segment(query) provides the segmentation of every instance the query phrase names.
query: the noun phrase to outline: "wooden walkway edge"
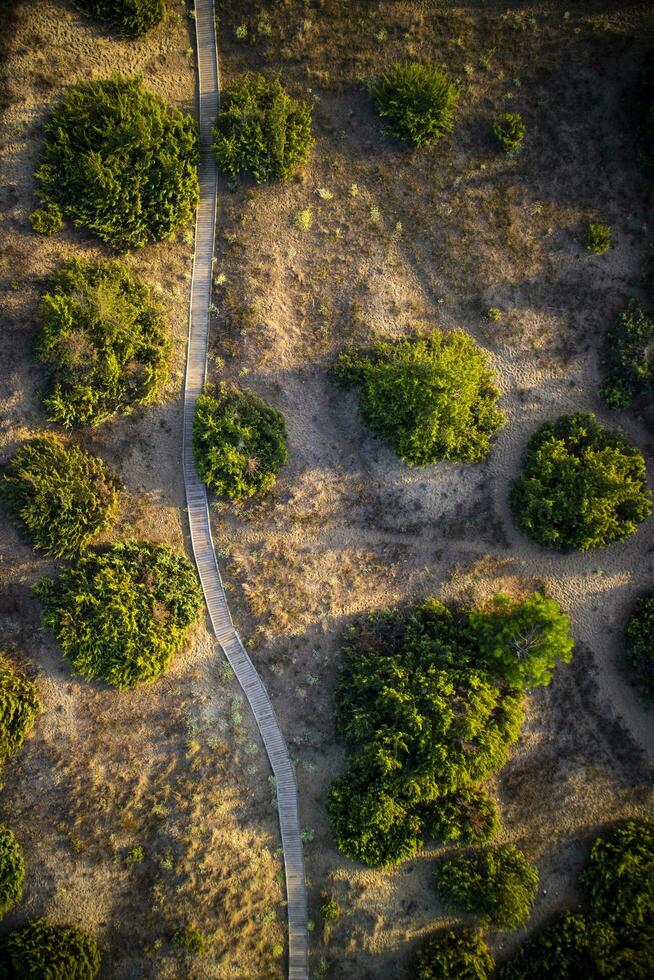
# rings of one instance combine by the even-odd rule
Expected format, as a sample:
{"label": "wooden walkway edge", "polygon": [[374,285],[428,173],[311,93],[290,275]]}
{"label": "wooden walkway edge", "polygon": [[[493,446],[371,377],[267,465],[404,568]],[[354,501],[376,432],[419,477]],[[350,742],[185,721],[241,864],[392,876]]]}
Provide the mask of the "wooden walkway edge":
{"label": "wooden walkway edge", "polygon": [[211,150],[211,132],[220,101],[220,90],[213,0],[195,0],[195,17],[198,71],[198,103],[201,159],[199,168],[200,200],[197,212],[184,395],[182,466],[192,547],[214,632],[247,698],[257,723],[276,781],[276,791],[285,870],[288,921],[289,979],[308,980],[308,914],[303,852],[300,830],[297,786],[294,768],[268,694],[238,635],[231,618],[213,544],[206,488],[197,475],[192,454],[192,427],[196,404],[205,382],[217,201],[217,174]]}

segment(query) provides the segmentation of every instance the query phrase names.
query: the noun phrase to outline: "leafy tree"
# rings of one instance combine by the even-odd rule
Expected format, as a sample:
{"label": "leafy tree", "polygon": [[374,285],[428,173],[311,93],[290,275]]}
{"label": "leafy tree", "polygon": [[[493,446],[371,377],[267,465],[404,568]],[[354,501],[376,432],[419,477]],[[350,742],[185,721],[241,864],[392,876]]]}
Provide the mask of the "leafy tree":
{"label": "leafy tree", "polygon": [[0,762],[14,754],[32,730],[36,717],[43,710],[36,685],[28,678],[8,659],[0,653]]}
{"label": "leafy tree", "polygon": [[625,821],[606,836],[596,839],[591,848],[589,863],[581,878],[581,882],[586,892],[592,911],[596,918],[607,922],[622,931],[626,929],[641,929],[654,923],[654,821],[649,819]]}
{"label": "leafy tree", "polygon": [[34,589],[44,602],[43,624],[56,638],[64,655],[76,673],[87,678],[99,678],[118,688],[130,688],[140,682],[152,681],[167,669],[172,658],[184,645],[189,629],[196,620],[202,597],[195,569],[186,556],[166,546],[128,540],[104,549],[85,552],[75,565],[61,569],[57,580],[43,579]]}
{"label": "leafy tree", "polygon": [[493,134],[506,154],[510,156],[515,155],[519,149],[524,139],[526,129],[521,115],[517,113],[504,113],[497,118],[493,125]]}
{"label": "leafy tree", "polygon": [[504,416],[497,406],[498,394],[484,354],[467,334],[458,330],[445,334],[436,329],[428,335],[378,341],[370,352],[354,348],[340,356],[335,367],[336,378],[343,384],[358,385],[360,409],[364,420],[374,433],[390,442],[398,456],[411,464],[424,465],[440,460],[479,461],[489,454],[491,437],[504,422]]}
{"label": "leafy tree", "polygon": [[383,133],[418,146],[430,145],[453,129],[458,93],[456,86],[436,66],[415,62],[393,64],[389,69],[370,81],[368,88],[377,112],[384,124]]}
{"label": "leafy tree", "polygon": [[413,980],[487,980],[493,971],[494,963],[483,937],[480,931],[459,928],[435,933],[427,938],[420,946],[417,953],[415,967],[412,973]]}
{"label": "leafy tree", "polygon": [[654,590],[638,598],[625,631],[627,657],[635,670],[639,680],[643,694],[650,699],[654,701]]}
{"label": "leafy tree", "polygon": [[524,925],[531,913],[539,880],[538,871],[514,845],[508,844],[500,846],[493,846],[460,853],[447,857],[438,864],[435,872],[437,889],[450,910],[475,913],[482,921],[506,929]]}
{"label": "leafy tree", "polygon": [[193,449],[198,475],[211,488],[236,500],[241,500],[269,490],[274,484],[280,468],[287,460],[285,419],[280,412],[252,393],[221,383],[217,389],[198,398],[193,427]]}
{"label": "leafy tree", "polygon": [[109,79],[80,83],[69,89],[63,100],[53,111],[46,125],[46,141],[36,176],[39,183],[38,195],[43,204],[58,204],[64,216],[93,233],[119,251],[126,251],[169,237],[181,226],[191,221],[199,194],[197,167],[199,157],[197,127],[194,118],[168,106],[162,99],[143,89],[139,78],[125,79],[116,75]]}
{"label": "leafy tree", "polygon": [[533,938],[522,944],[514,955],[499,967],[498,974],[500,980],[543,980],[550,977],[559,980],[578,980],[582,977],[588,980],[631,975],[612,972],[617,939],[611,926],[583,915],[565,913]]}
{"label": "leafy tree", "polygon": [[73,926],[51,924],[43,920],[35,920],[22,927],[11,932],[0,938],[0,980],[94,980],[100,970],[100,954],[94,939],[82,930]]}
{"label": "leafy tree", "polygon": [[29,218],[32,228],[35,232],[49,237],[61,230],[63,223],[63,216],[61,210],[57,204],[49,203],[46,207],[37,209],[30,214]]}
{"label": "leafy tree", "polygon": [[651,515],[652,495],[647,486],[645,462],[641,452],[619,433],[601,426],[592,414],[577,413],[546,424],[532,436],[527,444],[521,474],[512,484],[511,503],[520,528],[542,546],[564,551],[573,549],[584,551],[625,539],[636,532],[639,524]]}
{"label": "leafy tree", "polygon": [[168,376],[171,345],[165,325],[162,307],[154,302],[148,287],[120,263],[88,262],[72,259],[66,263],[55,276],[52,288],[43,298],[38,356],[51,372],[50,391],[44,401],[50,419],[67,427],[82,424],[96,424],[120,412],[127,412],[136,404],[151,404],[158,395]]}
{"label": "leafy tree", "polygon": [[251,173],[257,183],[273,179],[288,180],[308,159],[313,142],[312,131],[312,110],[307,102],[292,99],[285,90],[278,76],[268,78],[260,74],[246,74],[232,81],[226,92],[216,122],[213,139],[213,147],[219,170],[233,177],[243,173]]}
{"label": "leafy tree", "polygon": [[618,410],[630,407],[636,397],[654,392],[654,320],[632,299],[608,332],[604,346],[604,380],[600,387],[600,395],[608,408]]}
{"label": "leafy tree", "polygon": [[46,434],[23,444],[7,466],[0,490],[15,515],[31,536],[35,546],[56,557],[72,557],[85,548],[94,536],[112,525],[116,516],[118,497],[118,483],[102,460],[73,445],[68,446],[54,435]]}
{"label": "leafy tree", "polygon": [[22,886],[25,870],[21,847],[13,832],[7,827],[0,825],[0,918],[4,917],[7,913],[22,898]]}
{"label": "leafy tree", "polygon": [[165,12],[165,0],[75,0],[79,6],[100,19],[108,21],[117,27],[121,34],[131,37],[137,37],[143,35],[162,20]]}

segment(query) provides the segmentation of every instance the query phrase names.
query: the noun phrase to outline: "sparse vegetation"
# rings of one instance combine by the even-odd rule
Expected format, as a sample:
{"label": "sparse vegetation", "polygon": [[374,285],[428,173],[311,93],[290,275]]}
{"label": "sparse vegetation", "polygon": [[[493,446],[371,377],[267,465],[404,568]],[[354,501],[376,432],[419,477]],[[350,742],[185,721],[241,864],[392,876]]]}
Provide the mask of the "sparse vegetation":
{"label": "sparse vegetation", "polygon": [[22,886],[25,870],[21,847],[12,831],[8,827],[0,825],[0,918],[4,917],[11,908],[19,902],[22,896]]}
{"label": "sparse vegetation", "polygon": [[458,93],[456,87],[441,70],[432,65],[415,62],[397,63],[369,82],[369,91],[378,114],[383,123],[383,133],[418,146],[430,145],[453,129]]}
{"label": "sparse vegetation", "polygon": [[100,970],[100,954],[94,939],[80,928],[67,925],[55,925],[42,920],[36,920],[7,934],[0,939],[0,977],[24,980],[94,980]]}
{"label": "sparse vegetation", "polygon": [[586,230],[586,249],[594,254],[601,255],[609,251],[612,245],[612,235],[610,225],[599,223],[589,223]]}
{"label": "sparse vegetation", "polygon": [[131,37],[137,37],[144,34],[162,20],[165,12],[165,0],[76,0],[78,6],[100,19],[111,22],[122,34]]}
{"label": "sparse vegetation", "polygon": [[628,659],[634,671],[642,692],[649,700],[654,700],[654,591],[650,591],[637,600],[625,631],[626,649]]}
{"label": "sparse vegetation", "polygon": [[473,930],[460,928],[435,933],[427,938],[418,949],[414,970],[411,976],[417,980],[487,980],[493,971],[494,963],[481,932]]}
{"label": "sparse vegetation", "polygon": [[604,347],[604,380],[600,388],[600,394],[607,407],[617,410],[628,408],[638,396],[651,395],[654,390],[654,319],[648,315],[633,298],[608,331]]}
{"label": "sparse vegetation", "polygon": [[524,122],[521,115],[517,113],[504,113],[497,118],[493,125],[493,133],[501,147],[509,157],[516,154],[520,148],[523,142],[526,130]]}
{"label": "sparse vegetation", "polygon": [[0,762],[13,755],[20,747],[33,728],[35,720],[42,707],[36,685],[19,670],[8,658],[0,654]]}

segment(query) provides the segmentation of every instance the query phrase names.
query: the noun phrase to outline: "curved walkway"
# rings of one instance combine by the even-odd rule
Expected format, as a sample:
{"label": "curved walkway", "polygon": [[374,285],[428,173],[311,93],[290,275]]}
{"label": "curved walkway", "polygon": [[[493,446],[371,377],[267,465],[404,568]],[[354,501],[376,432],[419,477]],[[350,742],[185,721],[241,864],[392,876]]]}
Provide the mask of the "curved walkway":
{"label": "curved walkway", "polygon": [[280,827],[285,867],[289,942],[289,979],[302,980],[308,979],[308,918],[302,842],[300,834],[298,798],[294,769],[268,694],[241,641],[232,622],[213,546],[206,489],[196,474],[192,452],[192,426],[196,403],[205,381],[217,199],[217,175],[211,151],[211,131],[219,103],[219,81],[213,0],[195,0],[195,16],[199,83],[200,167],[200,201],[197,212],[184,397],[183,442],[183,472],[192,547],[214,632],[246,695],[257,723],[275,777]]}

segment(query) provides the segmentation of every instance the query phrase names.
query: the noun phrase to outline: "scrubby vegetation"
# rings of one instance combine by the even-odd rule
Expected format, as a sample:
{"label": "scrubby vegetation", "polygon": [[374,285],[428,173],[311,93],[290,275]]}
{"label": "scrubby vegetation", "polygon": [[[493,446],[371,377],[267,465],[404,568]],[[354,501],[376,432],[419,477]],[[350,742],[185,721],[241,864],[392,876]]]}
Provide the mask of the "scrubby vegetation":
{"label": "scrubby vegetation", "polygon": [[79,83],[70,89],[61,103],[53,111],[45,127],[46,142],[36,174],[39,184],[38,196],[45,205],[54,204],[60,207],[63,215],[120,251],[127,251],[171,236],[175,230],[192,219],[199,192],[197,173],[198,153],[197,127],[193,118],[169,107],[164,101],[143,89],[140,80],[115,76],[110,79]]}
{"label": "scrubby vegetation", "polygon": [[9,659],[0,654],[0,762],[14,754],[32,730],[35,720],[42,708],[36,685],[19,670]]}
{"label": "scrubby vegetation", "polygon": [[640,930],[647,927],[654,928],[654,820],[631,820],[619,825],[607,836],[597,838],[592,846],[588,865],[581,879],[592,911],[596,918],[609,923],[622,931],[626,929]]}
{"label": "scrubby vegetation", "polygon": [[[350,857],[371,865],[389,865],[412,857],[428,836],[437,835],[444,841],[463,843],[488,839],[498,824],[492,805],[472,788],[505,763],[510,745],[517,739],[523,716],[522,694],[502,673],[531,684],[547,682],[550,672],[538,661],[570,660],[572,649],[565,619],[554,603],[544,609],[537,594],[522,606],[501,598],[484,616],[483,611],[452,611],[434,599],[409,611],[392,610],[366,619],[347,632],[336,695],[337,728],[348,749],[348,769],[332,784],[327,805],[337,846]],[[523,645],[512,642],[526,629],[534,642]],[[506,643],[504,655],[498,657],[496,647]],[[539,665],[530,672],[529,661]],[[495,628],[498,637],[489,640]],[[496,608],[503,609],[498,621]]]}
{"label": "scrubby vegetation", "polygon": [[438,864],[435,873],[437,889],[450,911],[474,913],[485,923],[505,929],[510,929],[525,924],[531,913],[539,880],[538,871],[514,845],[509,844],[501,846],[487,847],[448,856]]}
{"label": "scrubby vegetation", "polygon": [[175,931],[172,938],[173,944],[191,955],[200,955],[205,951],[207,944],[207,939],[199,928],[193,924],[189,924]]}
{"label": "scrubby vegetation", "polygon": [[497,118],[493,125],[493,133],[500,145],[507,155],[511,156],[517,153],[521,146],[525,136],[526,128],[521,115],[517,113],[504,113]]}
{"label": "scrubby vegetation", "polygon": [[511,490],[511,504],[520,528],[542,546],[563,551],[597,548],[628,538],[652,512],[652,496],[646,482],[646,469],[643,454],[618,432],[603,427],[592,414],[578,413],[546,424],[531,437],[525,451],[521,474],[513,483]]}
{"label": "scrubby vegetation", "polygon": [[618,410],[628,408],[638,396],[651,395],[654,390],[654,319],[648,315],[633,298],[608,331],[604,347],[604,380],[600,388],[600,394],[607,407]]}
{"label": "scrubby vegetation", "polygon": [[273,179],[289,180],[307,161],[313,144],[312,129],[312,110],[308,103],[290,98],[278,76],[268,78],[260,74],[247,74],[234,80],[227,89],[217,118],[214,132],[213,147],[219,169],[234,178],[242,173],[250,173],[258,184]]}
{"label": "scrubby vegetation", "polygon": [[468,335],[458,329],[447,334],[435,329],[428,335],[378,341],[371,351],[354,348],[340,355],[335,368],[335,376],[340,383],[358,386],[360,410],[364,420],[374,433],[390,442],[398,456],[411,464],[424,465],[443,460],[479,461],[489,454],[492,436],[504,422],[504,415],[497,406],[498,396],[485,355]]}
{"label": "scrubby vegetation", "polygon": [[604,254],[609,251],[612,245],[612,235],[610,225],[599,223],[589,223],[586,232],[586,248],[591,252],[598,255]]}
{"label": "scrubby vegetation", "polygon": [[383,133],[418,146],[430,145],[453,129],[458,93],[456,87],[441,70],[432,65],[415,62],[405,63],[396,63],[369,83],[369,91],[378,114],[384,124]]}
{"label": "scrubby vegetation", "polygon": [[111,526],[115,520],[118,500],[118,483],[102,460],[73,445],[67,445],[55,435],[45,434],[22,445],[6,467],[0,491],[15,515],[30,535],[36,547],[55,557],[66,558],[76,555],[88,545],[94,536]]}
{"label": "scrubby vegetation", "polygon": [[280,412],[252,393],[221,383],[218,388],[199,396],[193,426],[193,449],[198,475],[210,488],[235,500],[241,500],[272,489],[281,466],[287,462],[285,419]]}
{"label": "scrubby vegetation", "polygon": [[63,227],[63,216],[60,208],[57,204],[49,203],[43,208],[36,209],[28,216],[33,230],[38,233],[46,236],[50,236],[57,233]]}
{"label": "scrubby vegetation", "polygon": [[491,975],[494,963],[481,932],[467,929],[457,929],[435,933],[428,937],[422,944],[417,952],[415,966],[411,975],[414,980],[484,980]]}
{"label": "scrubby vegetation", "polygon": [[4,917],[7,913],[22,898],[22,886],[25,870],[21,847],[12,831],[5,826],[0,825],[0,918]]}
{"label": "scrubby vegetation", "polygon": [[37,920],[0,938],[0,978],[8,980],[83,980],[94,980],[100,970],[100,954],[94,939],[84,931],[74,926],[51,924],[43,920]]}
{"label": "scrubby vegetation", "polygon": [[50,419],[67,427],[82,424],[96,424],[137,404],[149,404],[156,398],[167,378],[171,347],[161,306],[154,302],[147,286],[120,263],[90,262],[71,259],[58,271],[50,290],[43,298],[38,356],[50,371],[50,389],[44,401]]}
{"label": "scrubby vegetation", "polygon": [[643,695],[654,701],[654,590],[638,598],[625,631],[626,649],[628,659],[635,672]]}
{"label": "scrubby vegetation", "polygon": [[611,927],[581,914],[565,913],[533,938],[522,945],[514,956],[500,967],[498,973],[501,980],[542,980],[547,977],[555,977],[561,980],[576,980],[579,976],[596,979],[620,975],[611,972],[613,962],[612,958],[616,945],[616,936]]}
{"label": "scrubby vegetation", "polygon": [[118,688],[130,688],[140,682],[152,681],[168,668],[172,658],[184,645],[189,629],[196,619],[202,596],[194,567],[184,555],[167,546],[129,540],[114,545],[107,549],[87,552],[72,566],[61,569],[57,580],[44,579],[34,588],[44,603],[43,624],[53,634],[76,673],[88,678],[98,678]]}
{"label": "scrubby vegetation", "polygon": [[76,0],[78,6],[100,19],[108,21],[114,25],[122,34],[132,37],[136,37],[144,34],[162,20],[165,12],[165,0]]}

